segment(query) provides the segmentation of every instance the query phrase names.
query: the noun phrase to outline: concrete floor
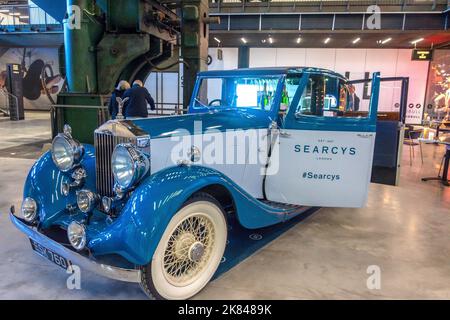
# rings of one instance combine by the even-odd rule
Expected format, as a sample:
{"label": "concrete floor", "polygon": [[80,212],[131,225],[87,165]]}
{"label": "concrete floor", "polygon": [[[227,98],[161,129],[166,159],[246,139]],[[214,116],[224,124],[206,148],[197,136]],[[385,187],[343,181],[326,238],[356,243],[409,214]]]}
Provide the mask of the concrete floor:
{"label": "concrete floor", "polygon": [[[368,205],[362,209],[343,209],[327,208],[321,210],[206,287],[195,299],[418,299],[450,299],[450,189],[444,187],[437,182],[421,182],[420,177],[436,175],[444,149],[440,146],[424,145],[424,164],[420,164],[420,157],[414,160],[413,166],[409,166],[409,153],[405,151],[401,175],[401,185],[397,187],[371,184]],[[94,274],[82,273],[82,290],[68,290],[66,286],[67,275],[57,267],[32,253],[28,240],[10,224],[6,214],[10,204],[20,205],[23,181],[33,160],[28,158],[32,153],[9,152],[19,144],[38,145],[47,141],[50,137],[49,123],[47,114],[26,114],[31,120],[13,123],[0,119],[0,213],[0,299],[145,299],[138,285],[123,283],[102,278]],[[368,276],[367,269],[371,264],[381,268],[381,290],[369,290],[366,285]]]}

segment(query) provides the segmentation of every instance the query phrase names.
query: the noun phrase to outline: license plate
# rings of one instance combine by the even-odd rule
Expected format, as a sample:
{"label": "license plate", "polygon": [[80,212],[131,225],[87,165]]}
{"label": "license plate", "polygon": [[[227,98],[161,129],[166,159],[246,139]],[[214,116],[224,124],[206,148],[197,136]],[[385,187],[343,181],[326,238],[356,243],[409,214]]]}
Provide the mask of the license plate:
{"label": "license plate", "polygon": [[46,258],[60,267],[66,270],[71,264],[71,262],[67,260],[67,259],[52,251],[46,248],[32,239],[30,239],[31,245],[33,250],[45,258]]}

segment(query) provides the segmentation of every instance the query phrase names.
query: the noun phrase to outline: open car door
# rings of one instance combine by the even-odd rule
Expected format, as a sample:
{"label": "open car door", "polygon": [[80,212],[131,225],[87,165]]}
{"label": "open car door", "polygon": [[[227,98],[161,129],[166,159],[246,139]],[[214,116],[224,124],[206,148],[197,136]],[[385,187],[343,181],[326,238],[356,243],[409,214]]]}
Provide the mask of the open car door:
{"label": "open car door", "polygon": [[[397,186],[400,181],[401,160],[403,148],[406,116],[408,105],[409,78],[405,77],[382,77],[380,80],[380,97],[378,107],[376,130],[376,134],[371,182],[376,183]],[[361,96],[364,96],[371,79],[362,79],[347,82],[355,88],[359,85]]]}
{"label": "open car door", "polygon": [[331,207],[362,207],[366,203],[371,174],[376,132],[377,111],[380,82],[380,73],[373,73],[370,103],[368,112],[359,112],[357,116],[347,112],[355,102],[346,80],[328,73],[304,73],[281,126],[271,130],[272,146],[263,189],[267,200],[297,205]]}

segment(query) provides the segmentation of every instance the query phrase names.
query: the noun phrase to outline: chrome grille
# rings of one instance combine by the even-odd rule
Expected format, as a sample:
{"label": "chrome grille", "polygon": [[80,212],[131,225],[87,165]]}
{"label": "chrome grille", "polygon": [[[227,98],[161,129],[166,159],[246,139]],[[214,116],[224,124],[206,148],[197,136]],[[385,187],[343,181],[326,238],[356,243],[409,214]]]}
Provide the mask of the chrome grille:
{"label": "chrome grille", "polygon": [[111,160],[114,149],[118,144],[125,143],[131,143],[136,144],[136,138],[131,138],[115,136],[110,132],[95,132],[95,136],[94,143],[96,155],[96,183],[97,193],[101,196],[106,196],[111,197],[115,194],[113,193],[114,181],[111,165]]}
{"label": "chrome grille", "polygon": [[98,195],[111,197],[114,196],[114,178],[112,172],[111,162],[113,151],[118,144],[127,143],[131,143],[135,145],[137,149],[150,156],[150,135],[132,122],[127,120],[110,120],[95,131],[94,140],[94,144],[96,156],[96,190]]}

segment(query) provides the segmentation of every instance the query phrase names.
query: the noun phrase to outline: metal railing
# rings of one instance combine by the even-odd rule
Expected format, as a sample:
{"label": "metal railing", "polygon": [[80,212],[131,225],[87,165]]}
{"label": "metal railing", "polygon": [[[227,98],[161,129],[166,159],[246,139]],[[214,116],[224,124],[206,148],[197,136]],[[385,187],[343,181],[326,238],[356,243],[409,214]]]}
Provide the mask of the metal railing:
{"label": "metal railing", "polygon": [[54,31],[63,31],[63,25],[52,17],[39,7],[34,5],[0,5],[0,32],[34,32],[39,31],[43,32]]}
{"label": "metal railing", "polygon": [[149,117],[165,116],[172,115],[179,115],[186,114],[188,110],[184,108],[182,104],[176,103],[155,103],[156,109],[157,110],[152,110],[148,109],[149,115]]}
{"label": "metal railing", "polygon": [[396,6],[411,5],[423,5],[444,4],[448,4],[448,0],[210,0],[210,3],[216,4],[219,3],[252,3],[257,4],[257,3],[280,2],[294,2],[301,3],[309,5],[319,4],[326,5],[361,5],[359,6],[375,4],[380,5]]}
{"label": "metal railing", "polygon": [[[57,121],[57,114],[58,110],[65,109],[93,109],[97,110],[97,119],[99,126],[104,123],[110,119],[109,111],[107,106],[78,105],[62,105],[56,104],[50,106],[51,116],[55,124]],[[154,110],[148,109],[149,117],[155,117],[186,114],[188,110],[184,108],[182,104],[172,103],[155,103],[156,109]],[[55,131],[57,132],[61,132],[63,123],[59,123]],[[105,101],[107,101],[107,96],[105,96]]]}
{"label": "metal railing", "polygon": [[0,113],[4,115],[5,116],[10,116],[11,112],[11,109],[15,109],[17,115],[18,113],[18,98],[12,94],[3,89],[0,89]]}
{"label": "metal railing", "polygon": [[[173,102],[175,103],[167,102],[155,102],[155,105],[156,109],[152,111],[148,105],[148,109],[149,117],[165,116],[172,115],[180,115],[185,114],[189,111],[188,110],[184,108],[183,104],[181,103]],[[110,101],[111,96],[109,95],[105,95],[104,94],[103,99],[105,101],[106,107],[103,107],[107,109]],[[156,101],[158,97],[154,97]]]}
{"label": "metal railing", "polygon": [[414,11],[416,7],[419,10],[435,10],[444,11],[450,8],[450,0],[210,0],[209,2],[211,8],[231,7],[242,7],[243,10],[247,7],[286,7],[290,6],[299,7],[316,7],[320,11],[324,10],[328,7],[332,10],[341,7],[348,11],[352,7],[356,8],[367,7],[372,5],[376,5],[382,7],[397,7],[403,10],[410,9]]}

